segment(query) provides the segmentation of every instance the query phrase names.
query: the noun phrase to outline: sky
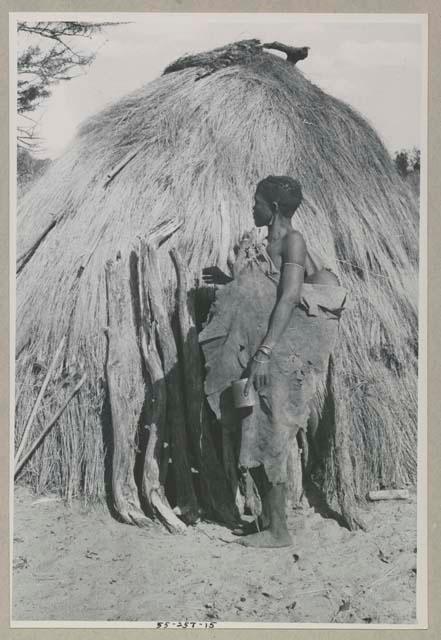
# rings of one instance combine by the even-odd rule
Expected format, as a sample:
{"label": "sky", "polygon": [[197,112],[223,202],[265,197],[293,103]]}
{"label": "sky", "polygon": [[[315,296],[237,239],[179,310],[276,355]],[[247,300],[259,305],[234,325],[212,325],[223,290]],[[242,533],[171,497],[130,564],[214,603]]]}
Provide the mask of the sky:
{"label": "sky", "polygon": [[[425,45],[421,19],[403,14],[386,18],[366,15],[244,14],[126,14],[109,14],[104,18],[131,22],[108,28],[91,41],[81,41],[82,51],[97,51],[96,59],[87,73],[67,82],[62,82],[53,89],[52,95],[35,115],[40,123],[40,134],[43,139],[41,155],[53,158],[60,154],[75,134],[76,129],[83,120],[119,98],[159,76],[168,64],[184,54],[207,50],[241,39],[258,38],[265,42],[277,40],[289,45],[310,47],[308,59],[297,64],[300,70],[313,82],[332,95],[348,103],[364,115],[375,128],[391,153],[404,148],[421,147],[421,129],[424,49]],[[57,13],[57,19],[74,19]],[[81,18],[93,19],[93,14],[83,14]],[[18,41],[18,49],[29,42]]]}

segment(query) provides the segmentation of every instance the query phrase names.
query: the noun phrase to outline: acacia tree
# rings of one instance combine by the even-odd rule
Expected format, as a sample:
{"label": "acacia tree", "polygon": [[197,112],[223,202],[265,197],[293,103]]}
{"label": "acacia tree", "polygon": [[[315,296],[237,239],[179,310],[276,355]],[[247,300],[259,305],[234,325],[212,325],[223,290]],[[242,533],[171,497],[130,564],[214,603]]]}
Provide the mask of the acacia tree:
{"label": "acacia tree", "polygon": [[410,164],[413,172],[418,172],[420,171],[421,161],[421,154],[420,149],[414,147],[411,153],[410,160]]}
{"label": "acacia tree", "polygon": [[77,42],[79,38],[91,39],[106,27],[122,23],[105,22],[39,21],[37,22],[17,22],[17,32],[28,36],[30,43],[17,57],[17,111],[20,116],[17,135],[18,145],[25,148],[34,148],[38,143],[38,138],[36,134],[37,122],[31,115],[51,93],[52,87],[59,82],[73,79],[92,64],[97,52],[85,52],[78,49]]}
{"label": "acacia tree", "polygon": [[409,160],[408,153],[405,149],[401,151],[396,153],[394,158],[395,166],[397,170],[401,177],[406,178],[409,170]]}
{"label": "acacia tree", "polygon": [[395,167],[402,177],[406,177],[409,173],[416,172],[420,172],[421,156],[421,152],[417,147],[413,147],[411,150],[407,150],[403,149],[400,151],[395,153],[394,159]]}
{"label": "acacia tree", "polygon": [[420,151],[416,146],[413,149],[409,150],[402,149],[401,151],[395,153],[394,157],[394,161],[396,169],[401,176],[411,187],[417,196],[419,195],[420,185],[420,175],[421,155]]}

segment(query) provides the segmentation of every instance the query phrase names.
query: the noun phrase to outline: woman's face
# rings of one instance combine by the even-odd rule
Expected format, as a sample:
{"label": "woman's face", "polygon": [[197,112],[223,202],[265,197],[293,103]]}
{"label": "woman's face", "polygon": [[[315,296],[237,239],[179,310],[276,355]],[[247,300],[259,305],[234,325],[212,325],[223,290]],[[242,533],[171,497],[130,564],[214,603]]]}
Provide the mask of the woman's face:
{"label": "woman's face", "polygon": [[271,207],[267,201],[260,193],[256,191],[255,196],[255,201],[253,209],[253,216],[256,227],[261,227],[269,225],[271,221],[273,216],[273,212]]}

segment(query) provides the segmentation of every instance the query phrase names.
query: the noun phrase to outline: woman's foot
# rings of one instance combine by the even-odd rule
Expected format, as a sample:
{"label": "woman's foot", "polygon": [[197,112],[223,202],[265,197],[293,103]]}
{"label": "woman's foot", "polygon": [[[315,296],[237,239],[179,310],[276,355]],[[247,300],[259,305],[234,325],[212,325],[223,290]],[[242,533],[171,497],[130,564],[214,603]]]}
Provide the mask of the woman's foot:
{"label": "woman's foot", "polygon": [[262,523],[267,525],[260,530],[260,532],[256,532],[256,527],[249,535],[246,532],[238,534],[243,536],[240,540],[234,541],[244,546],[267,548],[287,547],[293,543],[287,527],[285,508],[285,497],[286,487],[284,483],[280,483],[272,485],[268,482],[267,490],[262,494]]}
{"label": "woman's foot", "polygon": [[231,530],[231,533],[236,536],[246,536],[251,535],[255,533],[259,533],[269,528],[269,521],[265,520],[261,517],[258,517],[257,522],[255,521],[250,522],[246,521]]}
{"label": "woman's foot", "polygon": [[262,548],[279,548],[291,546],[293,543],[291,537],[288,532],[280,533],[276,535],[270,530],[267,530],[262,532],[248,535],[234,542],[243,546]]}

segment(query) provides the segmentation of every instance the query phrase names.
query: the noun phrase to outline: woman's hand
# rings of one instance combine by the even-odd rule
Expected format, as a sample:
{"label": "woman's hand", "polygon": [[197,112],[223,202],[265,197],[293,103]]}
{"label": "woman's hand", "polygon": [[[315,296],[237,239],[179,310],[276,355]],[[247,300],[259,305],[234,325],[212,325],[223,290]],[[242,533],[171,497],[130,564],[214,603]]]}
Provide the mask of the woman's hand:
{"label": "woman's hand", "polygon": [[219,267],[215,266],[211,266],[202,269],[202,279],[205,284],[214,285],[224,285],[232,281],[233,279],[222,271]]}
{"label": "woman's hand", "polygon": [[247,396],[253,383],[255,388],[258,392],[263,387],[269,384],[269,366],[270,360],[269,356],[259,351],[250,362],[248,380],[244,390],[244,395]]}

